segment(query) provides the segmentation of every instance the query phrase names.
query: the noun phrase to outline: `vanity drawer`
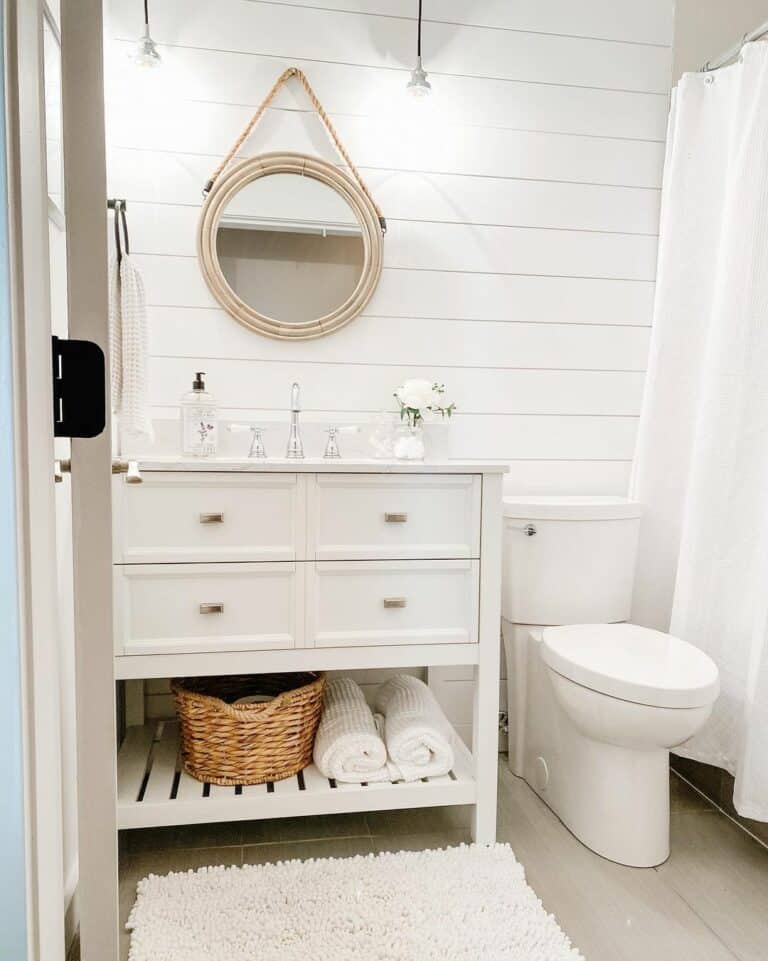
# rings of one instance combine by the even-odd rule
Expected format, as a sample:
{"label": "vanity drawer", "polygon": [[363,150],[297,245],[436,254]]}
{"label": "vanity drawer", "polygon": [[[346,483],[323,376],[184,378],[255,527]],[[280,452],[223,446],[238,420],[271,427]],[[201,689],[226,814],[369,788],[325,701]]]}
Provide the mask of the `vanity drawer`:
{"label": "vanity drawer", "polygon": [[115,567],[116,654],[190,653],[294,648],[301,645],[301,619],[296,615],[302,600],[303,577],[297,575],[294,562],[270,563],[121,565]]}
{"label": "vanity drawer", "polygon": [[294,560],[303,556],[305,535],[303,479],[294,474],[158,472],[144,471],[142,485],[115,484],[115,533],[114,556],[116,563]]}
{"label": "vanity drawer", "polygon": [[318,474],[310,493],[314,500],[310,515],[314,519],[310,533],[309,556],[319,560],[397,558],[407,559],[468,558],[479,557],[481,478],[476,475],[438,475]]}
{"label": "vanity drawer", "polygon": [[364,561],[352,562],[332,561],[307,564],[307,612],[306,643],[308,647],[335,647],[477,642],[479,574],[479,562],[472,560],[445,560],[441,561]]}

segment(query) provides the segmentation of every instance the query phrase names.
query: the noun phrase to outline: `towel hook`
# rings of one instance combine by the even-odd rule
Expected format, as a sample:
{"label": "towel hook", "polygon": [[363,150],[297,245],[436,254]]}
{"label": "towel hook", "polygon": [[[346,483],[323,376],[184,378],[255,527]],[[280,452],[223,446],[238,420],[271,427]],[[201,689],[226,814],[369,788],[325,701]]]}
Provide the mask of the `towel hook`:
{"label": "towel hook", "polygon": [[[130,255],[130,247],[126,213],[127,204],[125,199],[107,199],[107,207],[114,211],[114,232],[117,263],[120,264],[124,253]],[[121,224],[123,237],[121,243]]]}

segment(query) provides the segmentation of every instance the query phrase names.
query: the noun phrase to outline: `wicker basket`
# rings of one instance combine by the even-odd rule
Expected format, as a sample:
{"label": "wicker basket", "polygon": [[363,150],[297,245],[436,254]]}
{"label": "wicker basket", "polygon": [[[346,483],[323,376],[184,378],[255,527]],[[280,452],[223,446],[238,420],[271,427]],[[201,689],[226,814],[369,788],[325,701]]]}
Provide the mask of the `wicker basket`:
{"label": "wicker basket", "polygon": [[[180,723],[182,759],[186,772],[200,781],[223,785],[248,785],[280,780],[293,776],[311,763],[314,740],[321,713],[325,679],[324,674],[304,673],[214,677],[176,678],[171,684]],[[270,700],[253,703],[234,703],[244,697],[265,696]]]}

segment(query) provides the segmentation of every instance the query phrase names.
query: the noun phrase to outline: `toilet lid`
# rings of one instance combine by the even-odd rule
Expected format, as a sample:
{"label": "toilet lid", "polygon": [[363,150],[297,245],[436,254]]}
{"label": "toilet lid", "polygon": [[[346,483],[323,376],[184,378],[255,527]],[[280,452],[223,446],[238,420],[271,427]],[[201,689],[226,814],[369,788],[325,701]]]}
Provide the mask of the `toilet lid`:
{"label": "toilet lid", "polygon": [[683,708],[704,706],[713,703],[719,691],[718,669],[709,656],[686,641],[661,632],[629,624],[554,626],[543,631],[542,656],[546,664],[556,672],[587,688],[621,699],[658,707]]}

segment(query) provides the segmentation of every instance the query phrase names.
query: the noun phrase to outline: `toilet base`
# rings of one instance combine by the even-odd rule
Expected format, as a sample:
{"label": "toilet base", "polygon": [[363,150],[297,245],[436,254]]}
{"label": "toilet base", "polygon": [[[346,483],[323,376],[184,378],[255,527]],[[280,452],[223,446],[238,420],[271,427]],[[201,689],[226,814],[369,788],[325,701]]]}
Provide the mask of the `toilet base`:
{"label": "toilet base", "polygon": [[[557,703],[547,667],[539,657],[540,634],[529,628],[504,622],[504,638],[508,664],[516,665],[517,669],[507,672],[518,678],[509,680],[510,711],[509,762],[511,770],[526,781],[582,843],[603,857],[628,866],[651,867],[662,863],[669,855],[669,786],[668,749],[642,750],[605,743],[583,736]],[[512,707],[521,703],[515,688],[520,689],[520,670],[524,671],[526,696],[519,711]]]}
{"label": "toilet base", "polygon": [[548,785],[540,787],[541,762],[537,757],[526,768],[524,776],[528,783],[578,839],[594,852],[611,861],[634,867],[652,867],[663,863],[669,856],[669,772],[667,751],[640,752],[582,739],[583,744],[572,743],[569,761],[562,757],[556,762],[543,758],[548,770]]}

